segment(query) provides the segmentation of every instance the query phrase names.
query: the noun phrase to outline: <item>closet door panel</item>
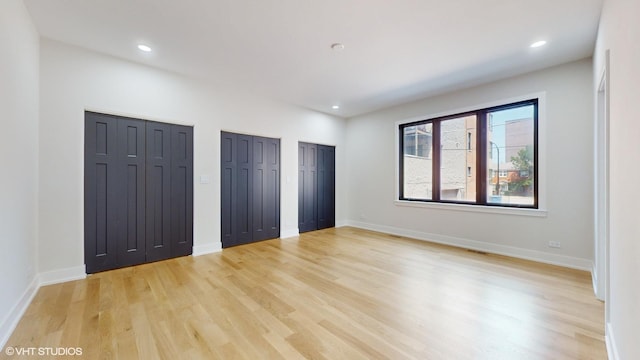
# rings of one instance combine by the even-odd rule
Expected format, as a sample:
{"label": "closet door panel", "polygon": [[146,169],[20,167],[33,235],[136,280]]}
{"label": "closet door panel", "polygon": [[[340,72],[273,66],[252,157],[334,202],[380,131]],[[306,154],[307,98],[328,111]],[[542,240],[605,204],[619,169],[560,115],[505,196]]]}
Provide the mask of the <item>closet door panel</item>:
{"label": "closet door panel", "polygon": [[317,229],[317,165],[316,161],[317,157],[317,145],[306,143],[299,143],[299,187],[298,191],[299,213],[299,232],[305,232]]}
{"label": "closet door panel", "polygon": [[129,266],[145,262],[146,256],[145,227],[145,215],[146,211],[145,198],[145,121],[119,118],[117,128],[117,139],[119,151],[117,171],[119,180],[117,194],[112,200],[116,202],[119,209],[117,216],[117,239],[116,243],[117,249],[116,266]]}
{"label": "closet door panel", "polygon": [[118,180],[117,167],[118,163],[117,124],[117,119],[111,116],[88,112],[85,115],[85,168],[84,191],[84,213],[85,261],[87,273],[92,273],[116,267],[116,245],[117,233],[113,230],[117,229],[117,218],[118,208],[113,201],[118,193],[116,185]]}
{"label": "closet door panel", "polygon": [[253,175],[253,140],[251,136],[232,133],[221,132],[221,215],[222,247],[228,247],[253,242],[253,204],[254,200]]}
{"label": "closet door panel", "polygon": [[279,237],[280,225],[280,173],[280,143],[279,139],[259,137],[254,137],[254,156],[253,160],[254,164],[254,241]]}
{"label": "closet door panel", "polygon": [[171,125],[154,122],[147,122],[146,127],[146,231],[147,261],[154,261],[171,258],[170,231],[171,220],[170,213],[171,209],[170,196],[171,162]]}
{"label": "closet door panel", "polygon": [[236,198],[237,203],[234,215],[236,218],[236,239],[235,244],[241,244],[248,243],[253,241],[253,224],[254,220],[253,213],[254,192],[253,183],[253,166],[252,162],[253,150],[253,140],[251,136],[237,134],[237,157]]}
{"label": "closet door panel", "polygon": [[335,147],[322,145],[318,145],[318,187],[317,191],[318,211],[318,230],[335,226]]}
{"label": "closet door panel", "polygon": [[191,254],[193,246],[193,128],[185,126],[175,125],[171,125],[171,173],[170,196],[171,252],[171,257],[183,256]]}
{"label": "closet door panel", "polygon": [[266,223],[267,231],[269,238],[276,238],[280,236],[280,152],[280,140],[268,138],[267,145],[267,180],[266,178],[268,192],[265,203]]}
{"label": "closet door panel", "polygon": [[269,190],[267,187],[266,178],[266,172],[267,172],[265,147],[266,143],[264,138],[254,137],[253,142],[253,206],[252,210],[253,216],[253,241],[268,239],[268,235],[266,231],[266,220],[265,207]]}
{"label": "closet door panel", "polygon": [[222,132],[221,135],[221,221],[221,239],[223,247],[227,247],[237,245],[236,240],[237,218],[235,215],[237,208],[237,135],[232,133]]}

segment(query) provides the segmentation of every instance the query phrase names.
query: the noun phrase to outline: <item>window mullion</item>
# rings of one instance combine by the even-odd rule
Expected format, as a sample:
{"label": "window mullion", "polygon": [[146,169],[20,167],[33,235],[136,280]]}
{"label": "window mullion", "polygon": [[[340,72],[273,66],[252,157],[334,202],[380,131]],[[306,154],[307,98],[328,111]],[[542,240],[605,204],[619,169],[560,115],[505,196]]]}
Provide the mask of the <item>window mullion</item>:
{"label": "window mullion", "polygon": [[405,149],[404,138],[404,128],[406,127],[401,125],[399,128],[399,175],[398,173],[399,179],[399,199],[405,199],[404,178],[404,153]]}
{"label": "window mullion", "polygon": [[440,187],[441,159],[441,144],[440,121],[433,121],[433,141],[432,181],[432,197],[433,201],[440,201],[440,193],[441,185]]}
{"label": "window mullion", "polygon": [[476,200],[477,204],[486,205],[487,193],[487,138],[487,115],[486,111],[478,111],[477,116],[477,124],[478,128],[477,135],[478,139],[477,142],[478,148],[476,152],[477,156],[476,182],[477,188],[477,195]]}
{"label": "window mullion", "polygon": [[533,161],[534,175],[534,207],[538,209],[539,203],[538,193],[539,189],[539,169],[538,136],[539,136],[538,131],[538,100],[535,100],[534,103],[533,132],[534,136],[533,143],[534,141],[533,147],[534,157]]}

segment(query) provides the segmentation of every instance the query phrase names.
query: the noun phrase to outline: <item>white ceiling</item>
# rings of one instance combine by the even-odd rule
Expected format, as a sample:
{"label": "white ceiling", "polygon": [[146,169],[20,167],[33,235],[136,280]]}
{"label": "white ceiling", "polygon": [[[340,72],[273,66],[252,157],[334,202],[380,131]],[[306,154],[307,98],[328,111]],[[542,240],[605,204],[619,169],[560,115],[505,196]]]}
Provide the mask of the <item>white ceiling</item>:
{"label": "white ceiling", "polygon": [[[300,106],[345,117],[353,116],[417,99],[590,56],[594,46],[602,0],[223,0],[24,0],[38,30],[42,36],[107,54],[230,86],[253,91]],[[140,41],[152,47],[153,53],[144,54],[135,47]],[[539,39],[548,40],[547,46],[533,49],[528,45]],[[337,42],[345,44],[344,51],[332,51],[330,45]],[[337,111],[330,109],[335,103],[342,107]]]}

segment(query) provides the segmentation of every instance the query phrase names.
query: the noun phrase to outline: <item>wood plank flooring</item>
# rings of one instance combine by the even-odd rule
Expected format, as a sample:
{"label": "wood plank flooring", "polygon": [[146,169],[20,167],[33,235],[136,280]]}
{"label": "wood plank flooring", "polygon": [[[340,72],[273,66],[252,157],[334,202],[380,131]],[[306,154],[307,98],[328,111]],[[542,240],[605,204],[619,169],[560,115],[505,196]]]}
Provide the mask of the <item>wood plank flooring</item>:
{"label": "wood plank flooring", "polygon": [[6,346],[19,347],[81,347],[84,359],[500,359],[606,359],[603,327],[603,304],[594,298],[589,273],[499,256],[482,254],[353,228],[338,228],[303,234],[298,238],[272,240],[226,249],[219,253],[195,257],[186,257],[91,275],[83,280],[41,287]]}

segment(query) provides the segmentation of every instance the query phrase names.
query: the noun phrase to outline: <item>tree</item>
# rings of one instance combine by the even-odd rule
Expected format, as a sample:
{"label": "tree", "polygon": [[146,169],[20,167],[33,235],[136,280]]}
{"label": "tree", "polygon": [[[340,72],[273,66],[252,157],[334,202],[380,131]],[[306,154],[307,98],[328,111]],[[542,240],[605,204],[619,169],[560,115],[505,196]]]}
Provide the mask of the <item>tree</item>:
{"label": "tree", "polygon": [[533,178],[533,147],[529,145],[524,148],[519,150],[516,156],[512,156],[510,159],[514,169],[517,170],[517,174],[512,180],[509,185],[510,193],[514,194],[523,195],[530,194],[532,190]]}

